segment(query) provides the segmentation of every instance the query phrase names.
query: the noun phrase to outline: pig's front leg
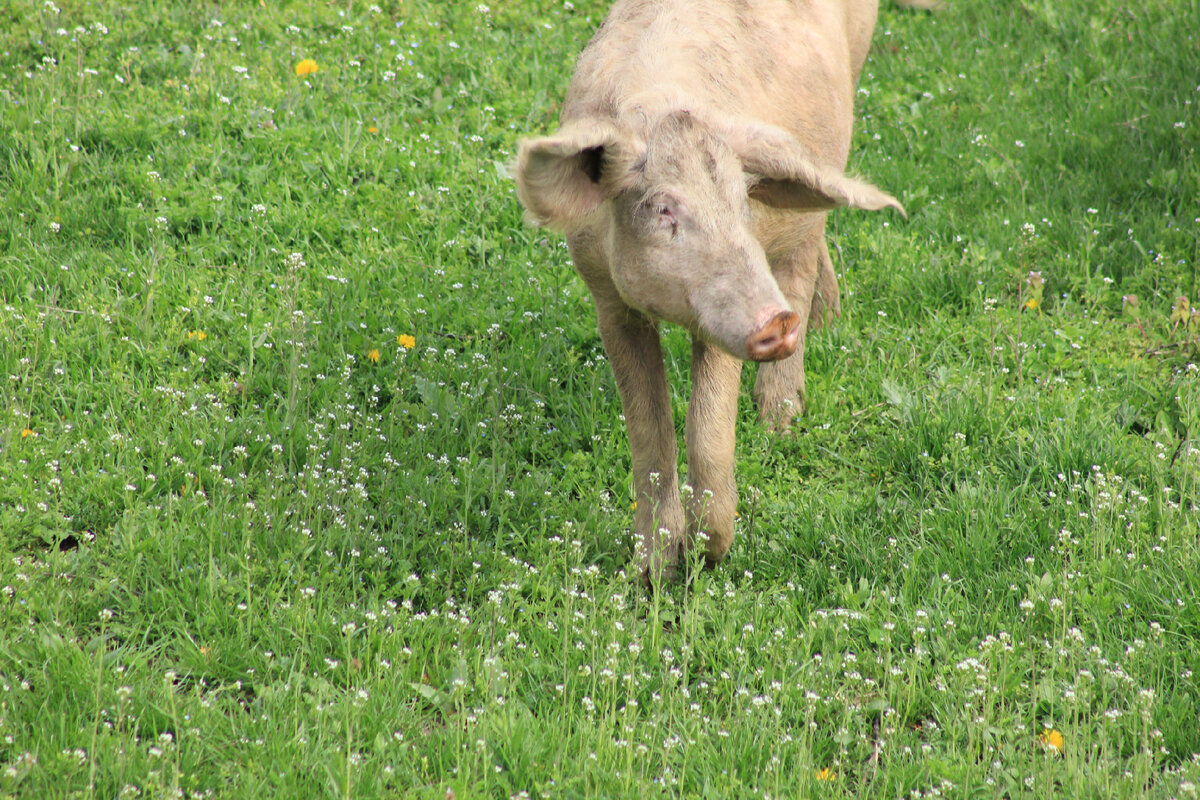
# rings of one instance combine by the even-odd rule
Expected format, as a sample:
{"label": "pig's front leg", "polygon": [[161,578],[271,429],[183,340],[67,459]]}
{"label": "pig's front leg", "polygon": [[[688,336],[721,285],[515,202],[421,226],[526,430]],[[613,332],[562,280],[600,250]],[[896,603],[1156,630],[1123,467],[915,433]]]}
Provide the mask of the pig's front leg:
{"label": "pig's front leg", "polygon": [[692,358],[692,390],[686,422],[686,442],[688,465],[687,482],[692,494],[686,498],[688,523],[688,547],[697,546],[706,548],[706,564],[712,568],[721,561],[732,544],[737,501],[734,471],[736,418],[741,369],[741,361],[716,347],[693,339]]}
{"label": "pig's front leg", "polygon": [[635,534],[638,539],[637,564],[644,582],[650,585],[673,579],[681,548],[684,520],[678,485],[676,438],[658,330],[654,323],[615,298],[607,300],[594,294],[601,337],[617,383],[628,430],[636,497]]}

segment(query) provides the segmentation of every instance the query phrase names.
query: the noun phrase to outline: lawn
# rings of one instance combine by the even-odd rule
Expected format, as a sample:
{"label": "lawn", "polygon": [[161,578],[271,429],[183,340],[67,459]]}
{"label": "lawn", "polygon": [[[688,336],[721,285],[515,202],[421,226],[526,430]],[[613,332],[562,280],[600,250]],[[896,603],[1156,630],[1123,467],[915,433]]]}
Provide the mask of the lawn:
{"label": "lawn", "polygon": [[[626,569],[632,552],[630,464],[620,406],[589,301],[560,236],[526,226],[506,167],[521,136],[552,131],[575,56],[604,17],[605,2],[143,3],[0,0],[0,798],[80,798],[1197,797],[1200,786],[1200,312],[1200,143],[1200,1],[954,0],[938,14],[883,7],[861,86],[851,170],[899,197],[909,217],[839,210],[828,226],[845,314],[807,342],[808,410],[782,439],[758,424],[746,367],[738,442],[739,534],[727,562],[647,595]],[[682,330],[663,331],[679,426],[686,406],[691,343]]]}

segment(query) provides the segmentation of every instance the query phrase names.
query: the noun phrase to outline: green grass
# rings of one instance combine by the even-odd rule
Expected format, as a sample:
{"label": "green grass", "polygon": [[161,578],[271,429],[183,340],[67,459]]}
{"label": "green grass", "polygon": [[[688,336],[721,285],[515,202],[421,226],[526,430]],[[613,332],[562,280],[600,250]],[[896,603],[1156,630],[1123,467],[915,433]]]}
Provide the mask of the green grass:
{"label": "green grass", "polygon": [[[902,198],[910,219],[839,211],[829,225],[846,313],[808,343],[809,409],[794,434],[778,439],[759,426],[747,394],[739,427],[740,533],[726,564],[647,597],[622,570],[631,555],[629,459],[618,401],[586,294],[558,237],[526,227],[504,168],[520,136],[552,130],[574,57],[604,15],[603,2],[307,4],[51,3],[6,0],[0,17],[0,796],[28,798],[289,797],[1197,797],[1200,744],[1200,319],[1171,318],[1179,295],[1200,300],[1200,4],[954,0],[936,16],[884,7],[863,82],[852,169]],[[680,424],[687,393],[688,340],[678,329],[665,334]],[[1038,742],[1046,727],[1062,732],[1061,754]],[[293,66],[307,57],[320,71],[300,78]]]}

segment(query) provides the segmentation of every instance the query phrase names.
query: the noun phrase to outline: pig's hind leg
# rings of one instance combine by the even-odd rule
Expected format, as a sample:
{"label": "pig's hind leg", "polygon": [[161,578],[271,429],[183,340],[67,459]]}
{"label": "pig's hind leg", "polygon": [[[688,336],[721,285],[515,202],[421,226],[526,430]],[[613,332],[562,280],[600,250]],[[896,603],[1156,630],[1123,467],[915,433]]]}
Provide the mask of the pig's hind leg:
{"label": "pig's hind leg", "polygon": [[819,235],[800,245],[786,262],[772,268],[781,290],[794,311],[801,316],[801,337],[795,352],[788,358],[759,365],[754,390],[761,421],[778,430],[785,430],[804,409],[805,386],[804,357],[806,332],[822,327],[840,313],[839,291],[828,248],[823,235]]}

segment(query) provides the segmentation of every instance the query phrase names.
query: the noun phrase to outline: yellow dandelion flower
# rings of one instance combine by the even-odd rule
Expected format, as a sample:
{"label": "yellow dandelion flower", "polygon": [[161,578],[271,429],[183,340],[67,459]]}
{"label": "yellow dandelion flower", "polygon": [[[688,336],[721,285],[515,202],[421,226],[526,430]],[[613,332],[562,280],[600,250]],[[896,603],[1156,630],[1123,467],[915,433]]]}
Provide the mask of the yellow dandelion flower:
{"label": "yellow dandelion flower", "polygon": [[301,77],[316,73],[319,68],[315,60],[307,58],[298,62],[295,66],[295,71],[296,75]]}
{"label": "yellow dandelion flower", "polygon": [[379,131],[378,127],[374,126],[369,126],[367,129],[368,133],[373,134],[377,134]]}
{"label": "yellow dandelion flower", "polygon": [[1040,300],[1036,297],[1031,297],[1024,303],[1024,307],[1029,310],[1037,310],[1040,305]]}
{"label": "yellow dandelion flower", "polygon": [[401,347],[407,349],[411,349],[415,348],[416,342],[415,337],[405,334],[403,334],[396,337],[397,344]]}
{"label": "yellow dandelion flower", "polygon": [[1063,752],[1065,744],[1063,734],[1056,729],[1046,727],[1038,737],[1039,741],[1048,751],[1058,754]]}
{"label": "yellow dandelion flower", "polygon": [[34,434],[33,430],[29,428],[26,428],[21,431],[21,437],[26,438]]}
{"label": "yellow dandelion flower", "polygon": [[836,780],[838,776],[831,768],[827,767],[815,772],[815,776],[818,781],[822,781],[831,782]]}
{"label": "yellow dandelion flower", "polygon": [[374,363],[378,363],[380,359],[380,351],[377,349],[372,349],[368,352],[367,357],[370,361]]}

